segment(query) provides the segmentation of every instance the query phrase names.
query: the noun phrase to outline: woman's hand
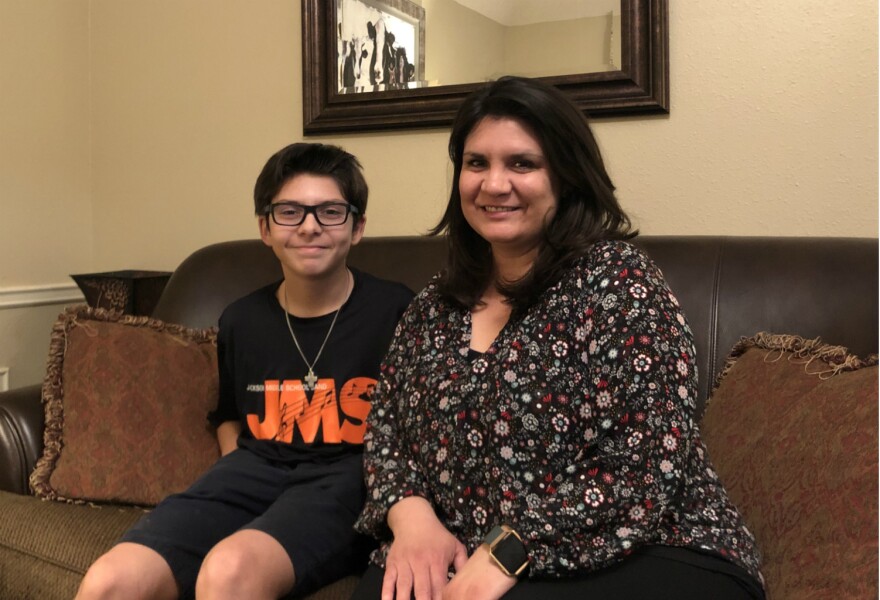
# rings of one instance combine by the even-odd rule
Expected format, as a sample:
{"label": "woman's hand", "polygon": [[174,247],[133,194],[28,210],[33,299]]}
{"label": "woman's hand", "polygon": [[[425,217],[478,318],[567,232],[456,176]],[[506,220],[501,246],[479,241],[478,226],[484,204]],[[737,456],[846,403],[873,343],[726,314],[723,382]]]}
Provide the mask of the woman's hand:
{"label": "woman's hand", "polygon": [[395,537],[388,552],[381,596],[382,600],[402,599],[408,600],[413,594],[416,600],[441,600],[450,565],[457,570],[467,563],[467,552],[465,546],[450,533],[437,518],[431,505],[423,498],[414,496],[397,502],[388,512],[388,523]]}
{"label": "woman's hand", "polygon": [[485,545],[481,545],[468,560],[462,568],[457,570],[456,574],[444,589],[442,597],[443,600],[498,600],[517,583],[517,579],[504,573],[492,560]]}

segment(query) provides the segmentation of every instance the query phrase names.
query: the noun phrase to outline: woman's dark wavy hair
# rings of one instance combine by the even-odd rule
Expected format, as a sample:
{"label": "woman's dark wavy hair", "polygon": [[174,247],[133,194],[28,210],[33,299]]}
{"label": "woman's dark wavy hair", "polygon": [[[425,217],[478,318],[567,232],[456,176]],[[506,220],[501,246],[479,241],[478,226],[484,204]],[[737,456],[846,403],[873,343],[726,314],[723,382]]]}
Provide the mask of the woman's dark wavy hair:
{"label": "woman's dark wavy hair", "polygon": [[599,148],[582,112],[556,88],[533,79],[507,76],[490,83],[466,98],[453,123],[448,149],[454,168],[451,194],[445,213],[439,222],[428,234],[446,236],[448,251],[447,265],[438,283],[440,293],[462,306],[471,309],[477,306],[492,277],[491,246],[469,226],[462,211],[459,184],[465,143],[472,130],[485,118],[513,118],[527,125],[538,138],[559,194],[557,211],[544,226],[544,237],[533,266],[524,277],[516,281],[500,281],[494,283],[512,306],[514,313],[520,313],[536,302],[542,292],[560,280],[566,269],[596,241],[611,239],[630,239],[638,234],[616,200],[614,186],[606,172]]}

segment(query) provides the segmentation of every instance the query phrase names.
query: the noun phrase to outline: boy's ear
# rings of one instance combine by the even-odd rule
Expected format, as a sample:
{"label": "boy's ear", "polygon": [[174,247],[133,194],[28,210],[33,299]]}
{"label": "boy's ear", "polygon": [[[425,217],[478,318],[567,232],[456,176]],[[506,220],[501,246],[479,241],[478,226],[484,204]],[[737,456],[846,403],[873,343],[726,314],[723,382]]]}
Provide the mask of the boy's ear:
{"label": "boy's ear", "polygon": [[266,216],[259,216],[258,219],[258,224],[261,238],[264,244],[271,247],[271,243],[268,220]]}
{"label": "boy's ear", "polygon": [[364,235],[366,219],[366,216],[362,216],[353,227],[351,245],[355,245],[359,243]]}

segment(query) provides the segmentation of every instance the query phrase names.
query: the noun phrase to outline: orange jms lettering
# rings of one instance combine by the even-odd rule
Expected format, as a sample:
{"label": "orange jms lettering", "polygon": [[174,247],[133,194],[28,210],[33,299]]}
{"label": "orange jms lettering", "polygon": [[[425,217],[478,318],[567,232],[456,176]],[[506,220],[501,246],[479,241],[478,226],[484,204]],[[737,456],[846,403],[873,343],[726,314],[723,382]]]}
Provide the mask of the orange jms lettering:
{"label": "orange jms lettering", "polygon": [[[332,378],[319,380],[310,402],[299,380],[284,381],[280,385],[278,381],[265,381],[264,404],[264,417],[261,421],[257,414],[247,414],[247,420],[250,431],[258,439],[271,439],[288,443],[292,441],[294,428],[298,428],[305,443],[314,443],[320,425],[324,443],[362,443],[366,425],[366,418],[371,408],[370,400],[377,381],[371,378],[360,377],[349,380],[342,388],[338,404]],[[343,420],[340,426],[340,405]]]}

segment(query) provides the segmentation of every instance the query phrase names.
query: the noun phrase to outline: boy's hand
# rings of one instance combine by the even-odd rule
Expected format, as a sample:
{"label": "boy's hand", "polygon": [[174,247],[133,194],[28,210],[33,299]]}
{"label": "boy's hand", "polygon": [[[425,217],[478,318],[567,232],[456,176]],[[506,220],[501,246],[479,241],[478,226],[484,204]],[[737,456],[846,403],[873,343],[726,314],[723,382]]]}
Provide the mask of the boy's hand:
{"label": "boy's hand", "polygon": [[227,421],[220,424],[217,428],[216,433],[220,450],[220,455],[224,456],[237,448],[237,441],[241,431],[241,424],[237,421]]}

